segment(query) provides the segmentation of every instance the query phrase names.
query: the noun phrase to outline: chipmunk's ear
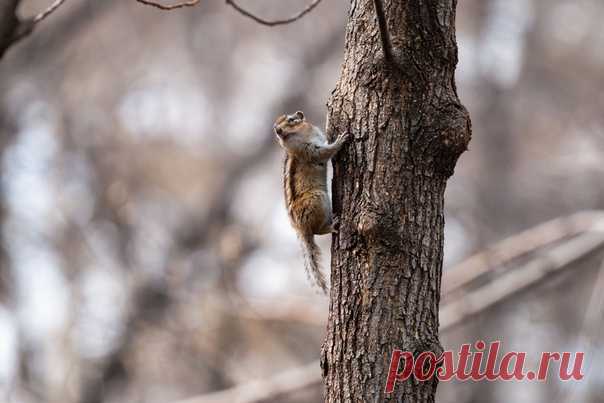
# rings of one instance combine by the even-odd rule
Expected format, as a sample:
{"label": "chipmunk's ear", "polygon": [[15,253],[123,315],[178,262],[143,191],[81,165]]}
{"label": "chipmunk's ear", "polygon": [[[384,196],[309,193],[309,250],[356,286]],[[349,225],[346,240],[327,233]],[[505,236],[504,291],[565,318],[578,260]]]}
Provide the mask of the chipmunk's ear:
{"label": "chipmunk's ear", "polygon": [[297,111],[295,114],[296,117],[301,120],[304,120],[304,113],[301,111]]}

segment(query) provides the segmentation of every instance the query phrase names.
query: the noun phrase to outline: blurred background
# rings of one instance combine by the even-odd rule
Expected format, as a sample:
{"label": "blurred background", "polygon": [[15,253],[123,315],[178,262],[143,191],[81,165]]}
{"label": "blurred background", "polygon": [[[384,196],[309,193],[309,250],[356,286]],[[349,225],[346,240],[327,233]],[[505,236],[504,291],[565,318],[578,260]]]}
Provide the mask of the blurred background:
{"label": "blurred background", "polygon": [[[323,1],[316,10],[294,24],[271,28],[253,23],[220,1],[203,1],[196,7],[164,12],[129,0],[78,0],[68,1],[0,61],[0,402],[114,403],[229,402],[320,402],[322,393],[318,360],[328,311],[328,299],[309,286],[294,232],[289,228],[281,189],[282,153],[270,132],[275,116],[300,109],[319,125],[324,125],[325,103],[339,75],[348,5],[346,1]],[[604,402],[603,258],[604,147],[604,3],[600,0],[459,0],[457,25],[460,59],[457,76],[460,97],[471,113],[474,133],[469,152],[464,153],[446,192],[445,278],[443,282],[442,342],[446,349],[457,350],[462,342],[502,340],[504,350],[527,351],[532,366],[542,351],[585,351],[584,381],[560,383],[553,374],[547,382],[444,382],[439,385],[438,402]],[[240,4],[267,18],[290,16],[305,6],[306,1],[242,0]],[[49,6],[46,0],[26,0],[20,14],[30,16]],[[329,237],[320,238],[326,268],[329,261]]]}

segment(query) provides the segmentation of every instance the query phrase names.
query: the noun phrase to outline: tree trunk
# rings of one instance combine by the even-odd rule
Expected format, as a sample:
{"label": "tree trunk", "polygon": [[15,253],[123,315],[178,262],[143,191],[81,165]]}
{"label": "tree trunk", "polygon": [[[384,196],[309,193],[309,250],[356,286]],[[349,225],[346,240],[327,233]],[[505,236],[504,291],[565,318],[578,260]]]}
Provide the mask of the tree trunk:
{"label": "tree trunk", "polygon": [[416,355],[429,350],[439,355],[442,350],[438,336],[438,314],[442,268],[444,219],[443,208],[446,181],[452,174],[459,155],[466,150],[471,134],[469,115],[459,101],[454,80],[457,52],[455,37],[455,0],[383,0],[386,20],[392,45],[393,64],[384,59],[373,0],[352,0],[347,28],[344,61],[340,78],[328,104],[328,134],[332,138],[347,130],[354,136],[334,161],[333,201],[335,214],[340,216],[339,234],[334,235],[332,247],[331,298],[327,334],[322,353],[322,366],[326,389],[326,402],[434,402],[437,383],[435,378],[422,383],[411,380],[397,384],[392,395],[384,392],[392,351],[398,348]]}

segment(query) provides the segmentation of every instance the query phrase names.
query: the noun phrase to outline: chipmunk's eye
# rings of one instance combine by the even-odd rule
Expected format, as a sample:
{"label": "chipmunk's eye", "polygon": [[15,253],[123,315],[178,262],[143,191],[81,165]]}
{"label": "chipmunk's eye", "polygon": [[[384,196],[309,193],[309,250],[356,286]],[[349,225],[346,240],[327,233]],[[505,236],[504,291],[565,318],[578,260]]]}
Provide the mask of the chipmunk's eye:
{"label": "chipmunk's eye", "polygon": [[296,122],[296,119],[293,117],[289,117],[287,120],[289,124],[292,124]]}

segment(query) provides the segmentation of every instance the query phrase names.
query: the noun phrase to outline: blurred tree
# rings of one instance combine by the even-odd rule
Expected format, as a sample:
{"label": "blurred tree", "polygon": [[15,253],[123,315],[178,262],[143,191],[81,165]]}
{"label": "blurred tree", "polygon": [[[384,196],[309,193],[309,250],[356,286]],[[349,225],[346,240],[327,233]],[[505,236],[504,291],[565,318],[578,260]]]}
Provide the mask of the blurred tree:
{"label": "blurred tree", "polygon": [[433,352],[438,356],[442,349],[438,336],[439,321],[438,317],[443,253],[443,199],[447,179],[452,175],[457,159],[467,147],[471,134],[469,115],[458,99],[454,76],[457,59],[455,32],[456,1],[436,0],[403,2],[395,0],[352,1],[347,29],[344,61],[340,78],[328,104],[328,133],[332,138],[345,131],[352,132],[354,139],[335,160],[333,186],[334,210],[340,217],[340,230],[332,245],[331,299],[327,335],[322,354],[322,367],[325,379],[327,402],[375,401],[434,402],[437,383],[435,378],[422,383],[411,380],[399,385],[391,395],[384,395],[390,355],[396,348],[411,352],[416,356],[423,352]]}

